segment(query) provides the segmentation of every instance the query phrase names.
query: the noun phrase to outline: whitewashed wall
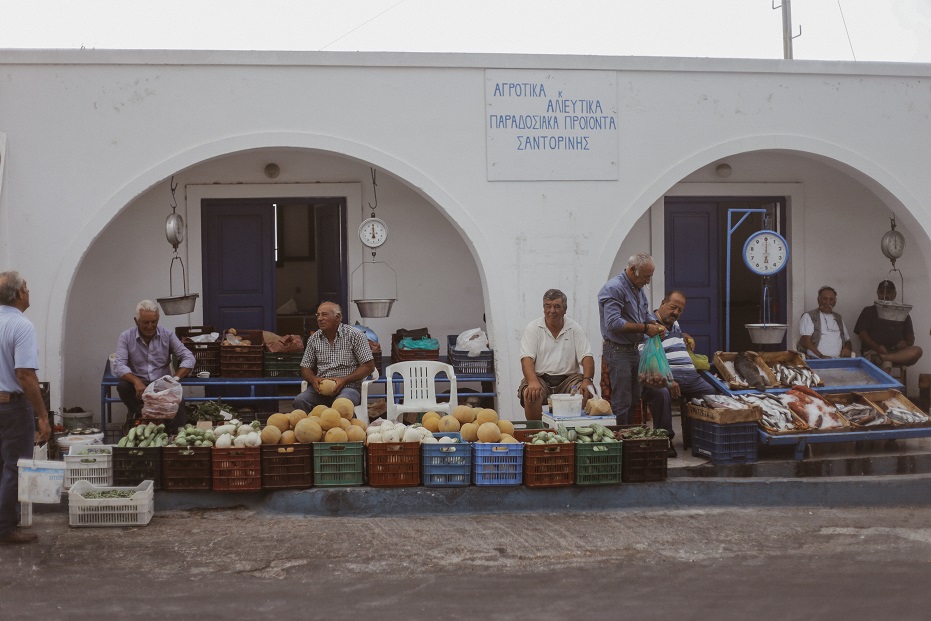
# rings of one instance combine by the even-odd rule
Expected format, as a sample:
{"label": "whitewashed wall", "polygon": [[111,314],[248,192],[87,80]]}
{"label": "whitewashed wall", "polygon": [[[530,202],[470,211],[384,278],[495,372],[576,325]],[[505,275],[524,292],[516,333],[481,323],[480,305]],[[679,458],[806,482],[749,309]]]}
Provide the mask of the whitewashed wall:
{"label": "whitewashed wall", "polygon": [[[33,307],[28,313],[40,329],[43,377],[62,387],[69,406],[94,395],[103,358],[138,298],[161,294],[171,250],[161,234],[168,204],[167,179],[175,173],[183,185],[268,183],[261,171],[273,159],[283,170],[276,182],[357,184],[366,205],[369,164],[383,171],[378,197],[412,228],[406,238],[392,220],[392,244],[378,254],[398,270],[401,303],[379,331],[427,325],[437,333],[477,322],[483,311],[496,352],[502,413],[517,416],[513,391],[518,379],[518,338],[523,325],[540,311],[540,293],[553,285],[565,289],[594,343],[598,343],[596,292],[631,250],[646,249],[662,257],[662,235],[652,208],[665,194],[690,188],[709,193],[729,184],[740,191],[766,184],[795,187],[790,225],[795,252],[790,280],[794,314],[811,306],[811,292],[826,279],[834,282],[841,295],[840,310],[852,320],[884,271],[874,249],[893,209],[910,242],[902,265],[917,297],[927,288],[930,180],[925,167],[931,138],[931,67],[918,65],[572,57],[299,53],[82,52],[0,51],[0,131],[8,137],[0,201],[0,266],[22,270],[31,283]],[[619,179],[604,181],[486,181],[484,110],[485,69],[583,69],[615,72],[618,93]],[[708,175],[709,165],[727,159],[736,171],[725,185]],[[930,318],[914,314],[917,331],[925,333]],[[199,269],[199,257],[188,247],[192,271]]]}

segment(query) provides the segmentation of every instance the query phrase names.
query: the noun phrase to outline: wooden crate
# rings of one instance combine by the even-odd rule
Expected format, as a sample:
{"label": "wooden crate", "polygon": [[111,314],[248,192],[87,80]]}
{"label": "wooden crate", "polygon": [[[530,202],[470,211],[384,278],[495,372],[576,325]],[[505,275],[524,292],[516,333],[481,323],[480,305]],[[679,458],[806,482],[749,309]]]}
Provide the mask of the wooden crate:
{"label": "wooden crate", "polygon": [[713,408],[702,407],[688,402],[686,409],[686,414],[689,418],[717,424],[729,424],[760,421],[762,417],[762,412],[759,407],[753,406],[743,409]]}
{"label": "wooden crate", "polygon": [[[737,356],[737,352],[719,352],[714,353],[713,360],[713,364],[729,387],[733,389],[742,389],[746,387],[735,383],[735,376],[726,363],[731,363],[732,366]],[[766,388],[775,387],[782,387],[776,378],[767,364],[758,353],[751,351],[747,351],[748,356],[758,367],[766,383]]]}

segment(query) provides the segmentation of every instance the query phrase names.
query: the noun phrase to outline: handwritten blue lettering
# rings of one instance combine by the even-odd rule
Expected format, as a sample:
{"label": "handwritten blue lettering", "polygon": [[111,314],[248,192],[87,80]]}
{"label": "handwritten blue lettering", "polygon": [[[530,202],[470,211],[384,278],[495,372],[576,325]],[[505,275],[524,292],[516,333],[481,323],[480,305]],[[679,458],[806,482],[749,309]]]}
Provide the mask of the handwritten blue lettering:
{"label": "handwritten blue lettering", "polygon": [[517,151],[589,151],[589,136],[550,136],[546,135],[534,136],[527,136],[519,135],[517,138]]}
{"label": "handwritten blue lettering", "polygon": [[493,97],[528,97],[543,98],[547,97],[544,84],[540,83],[525,83],[502,82],[495,84],[493,91]]}

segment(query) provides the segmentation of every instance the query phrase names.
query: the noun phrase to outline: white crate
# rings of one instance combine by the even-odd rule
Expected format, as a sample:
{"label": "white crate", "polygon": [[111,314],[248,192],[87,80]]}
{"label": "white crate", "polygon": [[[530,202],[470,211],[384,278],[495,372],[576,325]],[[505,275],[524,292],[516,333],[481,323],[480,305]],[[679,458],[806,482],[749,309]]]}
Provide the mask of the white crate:
{"label": "white crate", "polygon": [[[113,460],[112,455],[113,445],[75,445],[70,447],[69,453],[64,455],[65,469],[64,489],[69,490],[78,480],[85,480],[95,485],[108,486],[113,484]],[[99,451],[109,451],[107,454]]]}
{"label": "white crate", "polygon": [[[69,525],[98,527],[117,526],[139,526],[148,525],[154,514],[154,482],[149,479],[134,487],[120,487],[96,486],[86,481],[77,481],[72,487],[69,493]],[[110,491],[113,490],[136,492],[130,498],[86,498],[85,494],[95,491]]]}
{"label": "white crate", "polygon": [[616,424],[616,417],[612,415],[606,416],[592,416],[584,415],[567,417],[555,416],[544,412],[542,416],[542,420],[548,427],[555,428],[559,423],[568,428],[590,425],[596,423],[605,426]]}

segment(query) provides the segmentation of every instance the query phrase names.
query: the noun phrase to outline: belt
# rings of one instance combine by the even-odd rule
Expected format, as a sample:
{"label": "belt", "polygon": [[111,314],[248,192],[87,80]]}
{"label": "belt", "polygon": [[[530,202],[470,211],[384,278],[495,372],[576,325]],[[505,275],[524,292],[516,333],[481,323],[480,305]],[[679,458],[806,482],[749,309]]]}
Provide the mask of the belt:
{"label": "belt", "polygon": [[7,403],[21,399],[25,396],[22,392],[0,392],[0,403]]}
{"label": "belt", "polygon": [[628,350],[632,351],[637,350],[638,346],[636,344],[626,343],[620,343],[606,339],[604,341],[604,345],[609,345],[617,349],[624,350]]}

